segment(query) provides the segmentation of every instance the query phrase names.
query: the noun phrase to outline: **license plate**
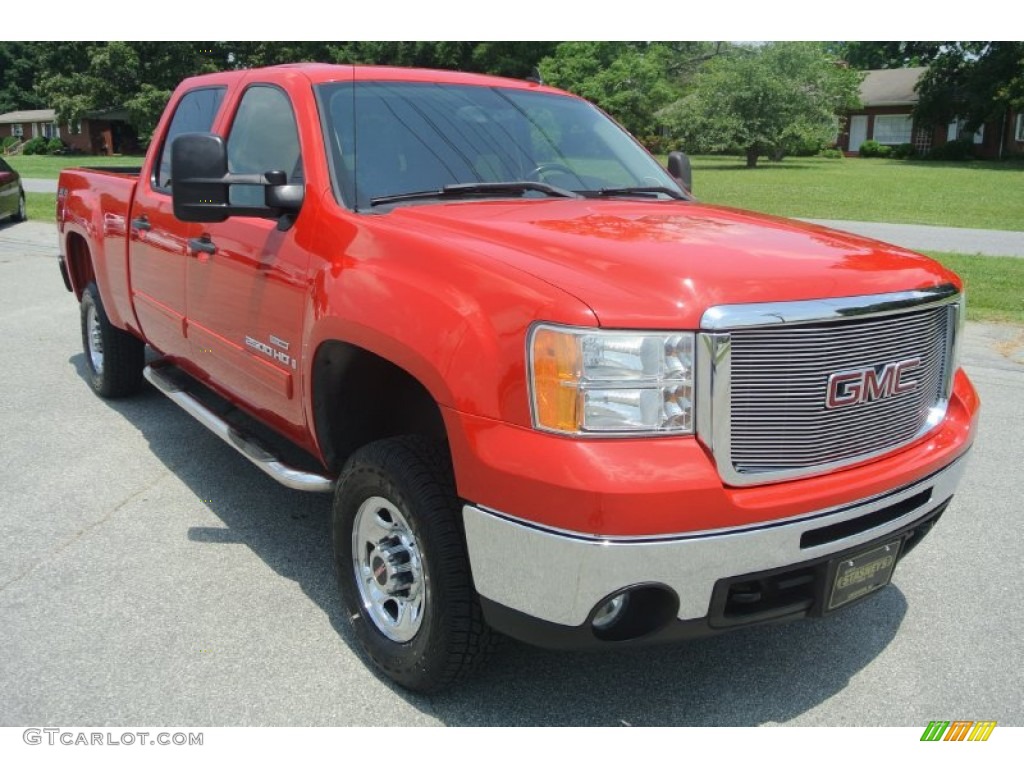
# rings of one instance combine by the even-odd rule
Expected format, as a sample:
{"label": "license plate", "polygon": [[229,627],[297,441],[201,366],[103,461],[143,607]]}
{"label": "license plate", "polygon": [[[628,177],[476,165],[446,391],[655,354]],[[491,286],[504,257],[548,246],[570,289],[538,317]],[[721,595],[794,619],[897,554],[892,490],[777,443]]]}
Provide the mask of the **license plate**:
{"label": "license plate", "polygon": [[897,539],[866,552],[838,561],[828,603],[828,610],[833,610],[883,587],[889,583],[896,563],[900,543]]}

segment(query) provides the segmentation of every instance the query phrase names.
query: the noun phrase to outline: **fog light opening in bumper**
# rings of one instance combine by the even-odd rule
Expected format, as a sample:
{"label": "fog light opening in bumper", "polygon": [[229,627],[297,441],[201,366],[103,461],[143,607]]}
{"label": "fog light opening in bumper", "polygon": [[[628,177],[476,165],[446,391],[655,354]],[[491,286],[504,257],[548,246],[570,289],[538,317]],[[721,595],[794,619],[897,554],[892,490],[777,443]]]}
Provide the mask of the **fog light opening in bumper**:
{"label": "fog light opening in bumper", "polygon": [[603,602],[597,609],[594,614],[591,622],[595,632],[606,631],[617,622],[628,605],[630,597],[628,591],[617,595]]}
{"label": "fog light opening in bumper", "polygon": [[679,605],[678,596],[665,585],[637,585],[621,590],[602,599],[591,612],[590,625],[595,638],[607,641],[627,641],[647,636],[664,628],[677,614]]}

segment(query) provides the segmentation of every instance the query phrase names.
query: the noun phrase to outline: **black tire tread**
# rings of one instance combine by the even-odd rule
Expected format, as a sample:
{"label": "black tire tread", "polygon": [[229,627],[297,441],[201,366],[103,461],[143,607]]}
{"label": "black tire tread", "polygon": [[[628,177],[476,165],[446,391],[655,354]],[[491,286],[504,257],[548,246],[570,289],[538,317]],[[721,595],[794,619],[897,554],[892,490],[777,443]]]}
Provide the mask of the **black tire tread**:
{"label": "black tire tread", "polygon": [[[143,381],[142,373],[145,363],[145,344],[135,336],[114,326],[110,323],[102,303],[97,286],[91,281],[83,291],[81,306],[82,341],[86,367],[93,390],[102,397],[112,399],[134,395],[141,389]],[[88,346],[87,312],[90,303],[96,307],[102,333],[104,361],[102,374],[93,369]]]}
{"label": "black tire tread", "polygon": [[[434,606],[439,624],[446,629],[440,653],[444,657],[435,659],[429,670],[413,670],[389,664],[374,654],[372,648],[364,646],[375,663],[384,673],[403,686],[424,693],[437,691],[472,674],[493,651],[497,643],[497,636],[485,623],[473,585],[450,464],[445,453],[421,436],[407,435],[371,443],[355,453],[345,466],[338,487],[365,473],[373,474],[385,485],[390,484],[389,477],[398,477],[404,493],[416,500],[419,517],[416,524],[430,529],[431,569],[434,574]],[[348,578],[343,564],[339,564],[339,578]]]}

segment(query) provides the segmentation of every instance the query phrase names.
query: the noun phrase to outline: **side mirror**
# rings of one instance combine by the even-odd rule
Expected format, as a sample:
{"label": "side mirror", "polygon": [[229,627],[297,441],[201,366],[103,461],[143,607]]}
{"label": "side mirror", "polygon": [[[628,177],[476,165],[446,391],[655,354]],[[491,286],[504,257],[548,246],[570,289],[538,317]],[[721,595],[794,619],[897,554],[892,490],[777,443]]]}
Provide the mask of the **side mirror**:
{"label": "side mirror", "polygon": [[692,192],[692,171],[690,159],[685,153],[678,151],[669,152],[667,167],[669,172],[684,188],[688,192]]}
{"label": "side mirror", "polygon": [[227,174],[227,158],[225,145],[221,137],[210,134],[182,134],[173,141],[171,148],[171,177],[173,210],[175,217],[183,221],[198,222],[222,222],[228,218],[228,184],[224,181]]}
{"label": "side mirror", "polygon": [[[171,145],[171,184],[174,215],[180,220],[190,222],[221,222],[232,216],[249,216],[277,219],[288,213],[295,213],[301,208],[304,198],[304,186],[300,184],[286,184],[286,174],[282,171],[269,171],[263,174],[233,174],[228,172],[226,147],[223,138],[206,132],[179,135]],[[230,188],[232,184],[264,186],[265,207],[242,206],[230,204]]]}

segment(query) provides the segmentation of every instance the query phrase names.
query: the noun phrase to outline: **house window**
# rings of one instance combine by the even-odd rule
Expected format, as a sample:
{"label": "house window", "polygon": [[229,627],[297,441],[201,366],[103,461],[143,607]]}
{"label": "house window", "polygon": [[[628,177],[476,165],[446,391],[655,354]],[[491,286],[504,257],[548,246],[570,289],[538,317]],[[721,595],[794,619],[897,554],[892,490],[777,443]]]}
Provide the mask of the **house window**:
{"label": "house window", "polygon": [[79,121],[74,123],[68,122],[66,126],[68,135],[80,135],[82,131],[81,126],[81,122]]}
{"label": "house window", "polygon": [[1016,118],[1015,141],[1020,142],[1024,142],[1024,112],[1020,112]]}
{"label": "house window", "polygon": [[[947,141],[953,141],[962,138],[967,138],[964,132],[965,120],[959,119],[950,122],[947,129]],[[984,143],[984,125],[981,125],[973,135],[973,143],[977,145]]]}
{"label": "house window", "polygon": [[877,115],[874,122],[874,139],[881,144],[897,145],[911,142],[913,134],[913,122],[910,115]]}
{"label": "house window", "polygon": [[47,139],[60,138],[60,132],[59,128],[55,122],[42,124],[42,135]]}
{"label": "house window", "polygon": [[[22,138],[24,134],[24,129],[23,124],[19,123],[13,123],[11,129],[11,135],[18,138]],[[1018,121],[1018,128],[1019,126],[1019,119]]]}

